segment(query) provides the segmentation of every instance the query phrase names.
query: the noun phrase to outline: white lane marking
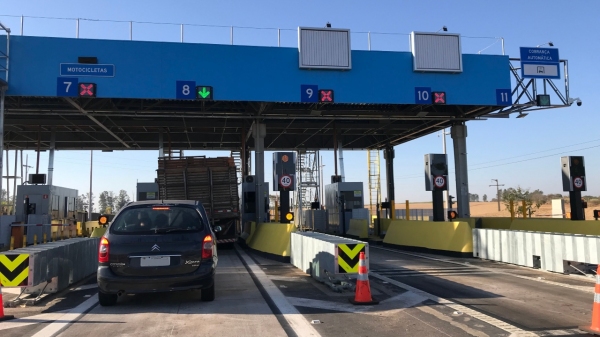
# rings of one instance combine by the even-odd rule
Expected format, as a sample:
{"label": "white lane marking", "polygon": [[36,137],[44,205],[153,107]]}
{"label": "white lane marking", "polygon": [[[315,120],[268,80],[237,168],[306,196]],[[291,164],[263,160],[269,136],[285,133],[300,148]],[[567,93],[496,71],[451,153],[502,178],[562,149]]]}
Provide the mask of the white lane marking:
{"label": "white lane marking", "polygon": [[446,299],[436,296],[413,287],[374,272],[370,272],[369,275],[397,286],[413,292],[437,303],[445,305],[457,311],[460,311],[464,313],[510,333],[515,336],[537,336],[536,334],[523,330],[517,327],[474,310]]}
{"label": "white lane marking", "polygon": [[304,282],[304,283],[308,282],[307,280],[299,277],[282,276],[276,275],[269,275],[268,278],[272,280],[279,281],[299,282]]}
{"label": "white lane marking", "polygon": [[15,319],[3,322],[0,325],[0,330],[4,330],[32,325],[37,324],[54,321],[58,319],[65,314],[68,310],[62,310],[64,311],[59,311],[51,313],[47,313],[29,316]]}
{"label": "white lane marking", "polygon": [[344,303],[328,301],[316,300],[312,299],[291,297],[287,297],[288,302],[295,306],[299,306],[306,307],[329,310],[334,311],[341,311],[353,313],[362,313],[374,308],[373,306],[355,306],[349,303],[348,304]]}
{"label": "white lane marking", "polygon": [[279,310],[292,329],[295,331],[298,336],[312,336],[319,337],[321,336],[304,316],[290,303],[279,289],[268,277],[254,261],[242,250],[237,247],[235,248],[248,266]]}
{"label": "white lane marking", "polygon": [[68,325],[80,318],[85,312],[97,304],[98,300],[95,293],[93,296],[74,308],[65,313],[58,318],[52,323],[47,326],[31,337],[49,337],[53,336]]}
{"label": "white lane marking", "polygon": [[422,255],[398,251],[396,250],[383,248],[381,247],[370,246],[370,248],[374,248],[387,251],[410,256],[417,257],[434,261],[470,267],[488,271],[493,273],[511,276],[522,279],[544,283],[546,284],[558,286],[570,289],[582,291],[588,293],[594,293],[594,288],[585,286],[577,286],[565,284],[562,283],[534,278],[501,271],[495,269],[478,266],[472,264],[446,260],[434,258]]}
{"label": "white lane marking", "polygon": [[71,291],[79,291],[83,290],[94,289],[98,287],[98,285],[96,284],[91,284],[89,285],[85,285],[74,288],[68,289]]}
{"label": "white lane marking", "polygon": [[540,336],[560,336],[579,335],[583,335],[587,334],[587,333],[581,330],[575,329],[570,329],[566,330],[553,330],[537,331],[536,333]]}

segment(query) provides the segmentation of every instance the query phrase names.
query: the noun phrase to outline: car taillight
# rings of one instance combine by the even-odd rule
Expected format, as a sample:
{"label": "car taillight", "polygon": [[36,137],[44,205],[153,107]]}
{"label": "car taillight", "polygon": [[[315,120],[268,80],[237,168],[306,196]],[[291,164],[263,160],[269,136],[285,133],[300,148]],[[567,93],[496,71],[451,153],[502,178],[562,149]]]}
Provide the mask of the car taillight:
{"label": "car taillight", "polygon": [[107,263],[109,260],[109,240],[102,236],[99,247],[98,262],[101,263]]}
{"label": "car taillight", "polygon": [[202,253],[202,259],[207,259],[212,257],[213,255],[213,239],[211,235],[207,235],[203,240]]}

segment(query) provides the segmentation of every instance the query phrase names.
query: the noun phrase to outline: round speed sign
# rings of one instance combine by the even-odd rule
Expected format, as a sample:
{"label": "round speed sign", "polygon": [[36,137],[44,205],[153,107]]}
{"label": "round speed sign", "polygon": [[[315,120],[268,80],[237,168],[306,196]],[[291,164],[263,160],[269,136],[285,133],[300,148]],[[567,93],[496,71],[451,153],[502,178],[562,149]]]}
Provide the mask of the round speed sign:
{"label": "round speed sign", "polygon": [[573,180],[573,184],[575,188],[580,189],[583,187],[583,179],[580,177],[575,177]]}
{"label": "round speed sign", "polygon": [[445,187],[446,183],[445,178],[444,176],[435,176],[434,179],[434,184],[436,188],[441,188]]}
{"label": "round speed sign", "polygon": [[292,179],[290,175],[282,175],[279,181],[281,186],[285,188],[289,188],[292,184]]}

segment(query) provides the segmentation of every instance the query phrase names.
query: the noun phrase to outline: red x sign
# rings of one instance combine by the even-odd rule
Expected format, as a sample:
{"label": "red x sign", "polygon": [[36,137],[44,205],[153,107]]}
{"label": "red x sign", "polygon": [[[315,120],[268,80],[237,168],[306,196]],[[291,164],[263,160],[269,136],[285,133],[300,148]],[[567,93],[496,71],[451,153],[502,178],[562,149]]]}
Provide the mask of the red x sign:
{"label": "red x sign", "polygon": [[79,96],[86,97],[96,97],[96,84],[94,83],[80,83],[79,86]]}
{"label": "red x sign", "polygon": [[333,103],[334,101],[334,91],[329,89],[321,89],[323,90],[319,90],[319,102]]}
{"label": "red x sign", "polygon": [[433,104],[446,104],[446,96],[445,92],[432,92],[433,102]]}

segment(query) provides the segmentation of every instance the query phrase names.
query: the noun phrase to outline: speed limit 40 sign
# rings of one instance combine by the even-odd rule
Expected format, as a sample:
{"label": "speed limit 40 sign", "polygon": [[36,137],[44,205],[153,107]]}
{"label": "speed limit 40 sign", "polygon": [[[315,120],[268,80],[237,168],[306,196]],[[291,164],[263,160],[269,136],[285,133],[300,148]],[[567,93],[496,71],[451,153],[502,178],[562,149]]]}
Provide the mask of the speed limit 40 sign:
{"label": "speed limit 40 sign", "polygon": [[280,185],[284,188],[289,188],[292,184],[293,180],[291,176],[289,175],[282,175],[279,180]]}
{"label": "speed limit 40 sign", "polygon": [[440,189],[442,189],[446,187],[446,178],[443,176],[435,176],[433,180],[433,181],[435,188]]}

